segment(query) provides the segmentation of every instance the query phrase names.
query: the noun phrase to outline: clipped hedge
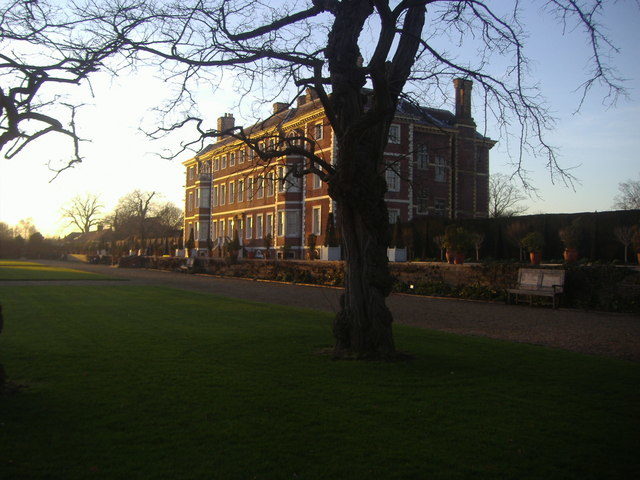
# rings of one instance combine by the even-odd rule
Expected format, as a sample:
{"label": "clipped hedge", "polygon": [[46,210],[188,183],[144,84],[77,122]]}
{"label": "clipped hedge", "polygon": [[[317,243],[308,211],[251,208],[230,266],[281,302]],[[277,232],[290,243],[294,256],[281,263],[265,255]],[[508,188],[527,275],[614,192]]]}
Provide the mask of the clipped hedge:
{"label": "clipped hedge", "polygon": [[[505,301],[506,289],[516,285],[518,269],[529,265],[512,262],[490,262],[482,264],[453,265],[433,262],[429,263],[393,263],[389,265],[394,281],[393,292],[433,296],[498,301]],[[577,265],[552,266],[546,268],[562,268],[567,271],[562,306],[568,307],[618,312],[640,312],[640,271],[625,267],[610,265]],[[344,281],[344,263],[338,262],[245,259],[232,262],[221,259],[205,259],[197,258],[193,272],[240,278],[333,286],[342,286]],[[120,260],[120,267],[135,268],[149,268],[176,271],[185,271],[180,268],[186,264],[186,258],[170,257],[126,257]]]}

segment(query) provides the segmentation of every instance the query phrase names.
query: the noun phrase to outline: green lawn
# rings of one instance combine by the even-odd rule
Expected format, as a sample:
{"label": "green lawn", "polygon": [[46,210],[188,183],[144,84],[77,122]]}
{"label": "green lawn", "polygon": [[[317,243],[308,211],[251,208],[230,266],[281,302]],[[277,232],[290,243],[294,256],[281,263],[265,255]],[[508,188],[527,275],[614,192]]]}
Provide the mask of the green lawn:
{"label": "green lawn", "polygon": [[30,262],[14,263],[12,264],[5,261],[0,262],[0,280],[114,280],[114,278],[89,272],[82,271],[68,268],[52,267]]}
{"label": "green lawn", "polygon": [[26,261],[18,260],[12,260],[0,259],[0,266],[36,266],[41,265],[35,262]]}
{"label": "green lawn", "polygon": [[307,310],[286,308],[163,288],[124,286],[13,286],[0,288],[0,302],[4,305],[5,331],[0,337],[0,359],[12,380],[29,386],[17,395],[0,397],[0,478],[111,479],[578,479],[638,479],[640,372],[638,364],[480,338],[458,336],[407,327],[395,327],[398,346],[416,357],[411,361],[396,363],[333,361],[314,352],[330,344],[330,315]]}

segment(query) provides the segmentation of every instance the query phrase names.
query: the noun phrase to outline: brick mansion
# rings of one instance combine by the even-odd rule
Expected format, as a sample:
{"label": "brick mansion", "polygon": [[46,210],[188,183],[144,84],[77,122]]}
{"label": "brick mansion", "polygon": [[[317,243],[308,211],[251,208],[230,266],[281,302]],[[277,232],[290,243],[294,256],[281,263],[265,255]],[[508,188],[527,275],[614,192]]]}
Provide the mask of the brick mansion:
{"label": "brick mansion", "polygon": [[[329,213],[337,214],[326,184],[315,173],[298,177],[291,174],[304,161],[300,155],[289,155],[273,159],[268,165],[260,161],[256,152],[241,141],[231,136],[220,136],[217,141],[183,163],[186,168],[185,205],[185,240],[193,232],[196,249],[206,249],[208,237],[216,245],[221,245],[238,231],[238,237],[246,255],[262,256],[267,235],[271,240],[271,246],[288,258],[305,258],[310,234],[316,235],[316,245],[323,245]],[[471,81],[457,78],[454,82],[455,94],[455,112],[418,106],[401,100],[390,128],[384,159],[387,167],[384,173],[387,184],[386,200],[391,224],[399,218],[404,223],[424,216],[441,216],[451,218],[487,217],[488,213],[489,189],[489,151],[496,142],[479,134],[471,114]],[[314,142],[314,153],[330,164],[334,163],[337,144],[319,99],[311,88],[298,99],[295,107],[282,103],[274,103],[272,116],[267,120],[244,130],[249,138],[259,139],[260,152],[277,147],[274,139],[293,135],[306,137]],[[218,119],[218,132],[235,127],[233,114],[226,114]]]}

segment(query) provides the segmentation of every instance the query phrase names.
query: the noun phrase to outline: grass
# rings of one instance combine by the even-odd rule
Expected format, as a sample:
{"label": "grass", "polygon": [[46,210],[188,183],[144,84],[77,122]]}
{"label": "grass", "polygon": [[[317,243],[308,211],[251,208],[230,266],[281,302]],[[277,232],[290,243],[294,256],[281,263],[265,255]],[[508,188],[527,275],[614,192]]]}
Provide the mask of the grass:
{"label": "grass", "polygon": [[10,260],[0,259],[0,266],[36,266],[40,265],[39,263],[19,260]]}
{"label": "grass", "polygon": [[20,281],[29,280],[114,280],[114,278],[89,272],[82,271],[68,268],[52,267],[30,262],[12,262],[4,260],[0,263],[0,280]]}
{"label": "grass", "polygon": [[638,479],[639,365],[627,362],[481,338],[465,337],[401,326],[396,327],[396,344],[416,357],[412,361],[395,363],[334,361],[313,353],[330,344],[330,316],[321,312],[254,303],[165,288],[126,286],[13,286],[0,289],[5,318],[5,331],[0,337],[0,359],[12,380],[29,386],[16,395],[0,397],[0,478],[209,479]]}

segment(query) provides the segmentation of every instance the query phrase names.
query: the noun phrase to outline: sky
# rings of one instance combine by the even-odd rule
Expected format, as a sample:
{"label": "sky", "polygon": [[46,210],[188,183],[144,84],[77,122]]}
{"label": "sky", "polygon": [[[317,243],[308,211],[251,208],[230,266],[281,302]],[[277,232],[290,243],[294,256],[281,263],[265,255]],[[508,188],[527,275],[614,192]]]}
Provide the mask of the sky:
{"label": "sky", "polygon": [[[599,211],[610,209],[618,192],[618,184],[629,179],[640,179],[640,31],[637,27],[640,11],[634,2],[619,2],[610,6],[605,20],[612,40],[620,49],[620,54],[611,57],[611,62],[626,80],[628,98],[620,99],[614,108],[603,105],[603,90],[594,90],[578,113],[574,113],[580,101],[580,94],[575,90],[583,79],[588,56],[586,42],[578,32],[569,31],[565,37],[560,36],[558,27],[533,11],[527,20],[530,36],[527,40],[528,51],[533,60],[532,70],[557,121],[555,128],[548,136],[550,143],[558,148],[560,162],[579,180],[571,187],[551,180],[541,159],[527,158],[526,167],[537,192],[524,202],[529,208],[527,213]],[[153,109],[166,94],[167,84],[152,71],[144,69],[116,78],[100,73],[92,83],[93,97],[84,92],[86,99],[78,120],[82,129],[81,136],[92,141],[82,144],[84,162],[51,181],[53,174],[46,165],[51,160],[58,160],[67,145],[52,137],[38,142],[21,156],[11,160],[0,159],[0,220],[14,226],[22,219],[31,218],[38,230],[46,236],[59,236],[74,231],[61,216],[61,208],[77,195],[88,193],[99,194],[106,213],[114,208],[119,198],[135,189],[160,192],[163,200],[183,206],[184,173],[181,162],[189,158],[188,154],[169,162],[156,155],[163,145],[150,140],[138,130],[142,122],[148,124],[154,117]],[[215,118],[225,113],[233,110],[238,98],[233,91],[233,79],[226,79],[215,93],[203,96],[203,110]],[[513,173],[507,146],[490,123],[486,134],[500,142],[491,150],[490,172]]]}

